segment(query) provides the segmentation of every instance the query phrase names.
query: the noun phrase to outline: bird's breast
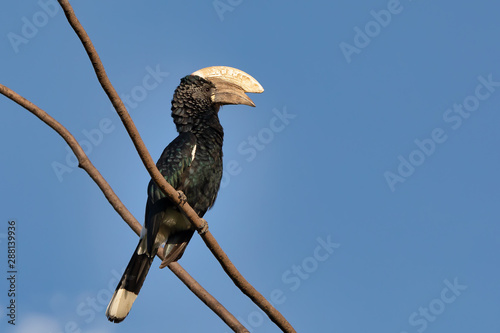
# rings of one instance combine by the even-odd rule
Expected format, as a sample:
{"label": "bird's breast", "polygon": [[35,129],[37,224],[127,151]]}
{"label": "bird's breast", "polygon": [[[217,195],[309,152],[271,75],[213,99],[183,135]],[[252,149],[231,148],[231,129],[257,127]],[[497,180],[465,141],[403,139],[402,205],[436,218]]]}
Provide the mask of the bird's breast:
{"label": "bird's breast", "polygon": [[188,202],[199,215],[203,215],[214,203],[219,189],[222,176],[222,150],[218,153],[213,151],[209,151],[204,147],[198,145],[196,149],[195,156],[189,169],[189,174],[184,181],[183,186],[183,190],[188,199]]}

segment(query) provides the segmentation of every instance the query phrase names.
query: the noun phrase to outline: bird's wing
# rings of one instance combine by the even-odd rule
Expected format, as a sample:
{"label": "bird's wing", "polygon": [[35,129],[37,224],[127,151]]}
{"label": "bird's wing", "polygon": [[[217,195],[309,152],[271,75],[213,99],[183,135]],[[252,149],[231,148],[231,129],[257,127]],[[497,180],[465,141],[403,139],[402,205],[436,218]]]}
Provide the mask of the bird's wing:
{"label": "bird's wing", "polygon": [[[176,190],[182,190],[183,184],[189,173],[189,168],[194,158],[196,150],[196,138],[193,133],[182,133],[166,147],[157,163],[157,167],[169,184],[173,186]],[[148,186],[148,198],[146,208],[145,224],[147,239],[147,252],[150,254],[156,254],[152,252],[155,246],[156,236],[160,227],[166,216],[164,216],[169,207],[176,207],[163,193],[152,179]]]}
{"label": "bird's wing", "polygon": [[[185,132],[178,135],[164,150],[157,163],[157,167],[169,184],[178,189],[187,175],[187,170],[193,161],[196,150],[196,138],[194,134]],[[148,197],[153,200],[153,203],[159,200],[165,196],[159,188],[151,181],[148,190]]]}

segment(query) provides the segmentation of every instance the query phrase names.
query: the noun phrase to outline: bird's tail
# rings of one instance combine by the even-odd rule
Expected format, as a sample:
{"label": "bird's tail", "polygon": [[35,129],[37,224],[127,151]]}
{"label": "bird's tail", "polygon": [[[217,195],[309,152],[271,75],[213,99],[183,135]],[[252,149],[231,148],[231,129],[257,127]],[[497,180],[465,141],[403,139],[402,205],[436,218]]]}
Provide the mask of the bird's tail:
{"label": "bird's tail", "polygon": [[139,254],[141,245],[141,241],[139,243],[111,299],[106,311],[106,315],[109,321],[117,323],[123,321],[128,314],[144,282],[156,254],[157,250],[150,254],[145,253]]}

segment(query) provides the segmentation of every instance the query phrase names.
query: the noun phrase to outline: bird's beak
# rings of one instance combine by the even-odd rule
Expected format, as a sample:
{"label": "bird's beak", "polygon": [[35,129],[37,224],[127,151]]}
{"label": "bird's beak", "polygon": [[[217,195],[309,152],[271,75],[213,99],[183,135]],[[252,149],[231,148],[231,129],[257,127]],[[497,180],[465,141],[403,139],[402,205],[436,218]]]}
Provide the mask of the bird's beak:
{"label": "bird's beak", "polygon": [[212,82],[217,89],[212,97],[213,102],[219,104],[219,105],[238,104],[248,105],[254,107],[255,105],[253,102],[245,93],[262,93],[264,90],[258,81],[248,74],[238,69],[224,66],[214,66],[201,69],[191,74],[192,75],[196,75]]}

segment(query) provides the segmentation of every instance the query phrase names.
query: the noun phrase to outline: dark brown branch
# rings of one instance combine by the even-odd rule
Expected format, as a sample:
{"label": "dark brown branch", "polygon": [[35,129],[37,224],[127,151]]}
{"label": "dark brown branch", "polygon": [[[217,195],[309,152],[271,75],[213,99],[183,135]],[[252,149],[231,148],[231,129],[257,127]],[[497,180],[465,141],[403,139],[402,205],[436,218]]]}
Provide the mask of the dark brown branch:
{"label": "dark brown branch", "polygon": [[83,27],[78,20],[68,0],[58,0],[64,12],[69,23],[81,41],[89,57],[98,79],[103,89],[106,93],[121,119],[135,146],[143,163],[154,181],[169,198],[173,202],[181,209],[198,231],[204,231],[200,234],[207,246],[219,262],[225,271],[240,290],[246,295],[269,316],[269,317],[282,331],[291,333],[295,331],[291,325],[282,314],[278,311],[246,280],[232,263],[216,241],[211,232],[206,230],[206,225],[204,220],[199,217],[189,204],[182,200],[174,188],[166,181],[157,168],[121,99],[108,78],[103,65],[89,37]]}
{"label": "dark brown branch", "polygon": [[[65,127],[44,111],[31,102],[4,85],[0,84],[0,93],[20,105],[32,113],[54,130],[65,140],[75,154],[79,163],[79,167],[86,171],[102,191],[108,201],[122,218],[132,229],[138,236],[141,232],[142,226],[129,211],[121,201],[104,178],[87,157],[80,145],[74,137]],[[168,267],[199,299],[208,306],[235,332],[248,332],[248,330],[226,309],[211,295],[177,263],[171,263]],[[158,255],[163,261],[163,255]],[[158,251],[160,254],[164,251]]]}

